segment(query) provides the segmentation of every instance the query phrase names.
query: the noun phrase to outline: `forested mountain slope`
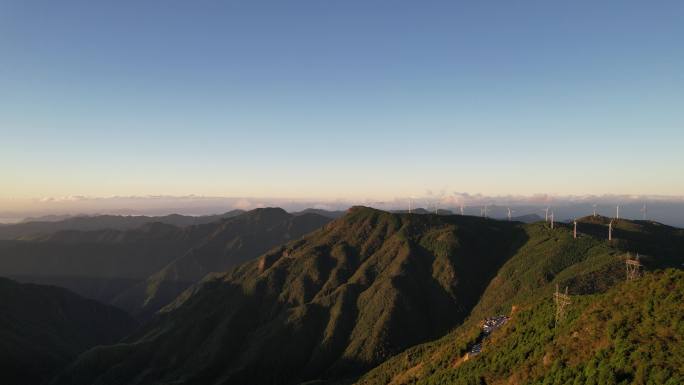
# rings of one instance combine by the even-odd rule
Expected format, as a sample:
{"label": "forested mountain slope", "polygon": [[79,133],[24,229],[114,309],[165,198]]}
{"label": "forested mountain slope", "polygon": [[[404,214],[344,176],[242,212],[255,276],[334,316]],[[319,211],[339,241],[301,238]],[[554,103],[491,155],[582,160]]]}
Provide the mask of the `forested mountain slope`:
{"label": "forested mountain slope", "polygon": [[96,345],[115,343],[133,330],[137,325],[135,321],[119,309],[83,298],[67,290],[55,287],[30,284],[22,284],[0,277],[0,383],[12,385],[26,385],[43,383],[81,352]]}
{"label": "forested mountain slope", "polygon": [[[508,355],[507,350],[523,344],[539,353],[550,338],[556,338],[553,330],[548,334],[548,321],[553,325],[553,306],[551,300],[556,285],[567,288],[574,301],[569,314],[579,315],[579,309],[598,301],[606,291],[638,290],[638,283],[630,283],[630,289],[622,288],[626,275],[625,258],[635,258],[637,252],[659,252],[640,258],[646,270],[668,267],[680,268],[684,262],[684,247],[681,230],[653,222],[620,220],[614,222],[616,229],[612,243],[606,240],[610,218],[581,218],[578,222],[579,238],[572,238],[572,226],[561,225],[553,230],[544,222],[524,226],[529,239],[508,262],[504,264],[488,287],[480,301],[464,324],[443,338],[412,348],[380,365],[361,379],[360,384],[445,383],[470,384],[492,384],[505,383],[514,372],[519,376],[526,371],[523,361],[529,366],[542,358],[522,349]],[[499,350],[496,334],[483,348],[483,354],[465,364],[463,358],[480,336],[480,326],[483,319],[498,314],[509,314],[516,308],[520,313],[513,312],[512,328],[518,332],[511,337],[510,344]],[[667,297],[663,290],[641,294],[631,310],[626,302],[621,311],[632,312],[628,316],[640,319],[639,310],[653,301],[665,301],[663,311],[684,316],[684,307]],[[510,378],[512,384],[546,382],[565,384],[570,375],[566,373],[557,379],[549,375],[542,378]],[[668,333],[679,333],[681,328],[681,316],[664,321]],[[682,272],[656,273],[678,283],[670,288],[681,290]],[[542,371],[549,371],[549,365],[564,366],[563,361],[553,360],[554,355],[544,355],[545,365]],[[633,360],[629,352],[619,351],[614,359]],[[624,325],[623,333],[631,333],[644,325]],[[606,383],[620,383],[619,372],[613,380],[605,379]],[[668,361],[668,371],[677,369],[672,360]],[[643,283],[659,279],[650,274]],[[581,384],[588,378],[579,376]],[[614,294],[611,299],[619,298],[619,294]],[[492,348],[498,353],[487,353]],[[669,351],[673,346],[662,347]],[[607,349],[615,349],[609,343]]]}
{"label": "forested mountain slope", "polygon": [[259,255],[272,247],[301,236],[327,223],[331,219],[316,214],[292,215],[279,208],[257,209],[211,223],[182,227],[159,223],[147,223],[133,230],[59,231],[54,233],[23,238],[19,240],[0,241],[0,275],[26,282],[55,285],[67,288],[87,297],[115,305],[137,315],[149,316],[173,299],[178,293],[199,280],[209,272],[222,271]]}
{"label": "forested mountain slope", "polygon": [[339,378],[357,374],[412,345],[438,337],[465,318],[496,271],[526,238],[518,224],[472,217],[425,215],[400,215],[359,207],[314,233],[275,249],[229,273],[214,277],[184,293],[155,321],[119,345],[97,348],[83,355],[59,378],[58,383],[90,384],[139,383],[290,383],[319,378]]}
{"label": "forested mountain slope", "polygon": [[554,304],[550,297],[536,300],[518,308],[512,315],[511,320],[484,342],[481,353],[473,356],[468,351],[469,344],[478,334],[477,325],[470,325],[438,341],[412,348],[375,369],[360,380],[359,384],[560,384],[681,384],[684,380],[684,271],[670,269],[647,274],[639,280],[618,283],[605,293],[589,295],[574,295],[564,320],[556,326]]}
{"label": "forested mountain slope", "polygon": [[201,279],[209,273],[225,271],[260,255],[271,248],[300,237],[327,224],[332,219],[316,214],[306,214],[296,215],[290,214],[279,208],[264,208],[254,210],[216,224],[208,235],[181,256],[172,261],[139,284],[114,299],[112,303],[126,309],[143,318],[148,317],[167,304],[184,290]]}

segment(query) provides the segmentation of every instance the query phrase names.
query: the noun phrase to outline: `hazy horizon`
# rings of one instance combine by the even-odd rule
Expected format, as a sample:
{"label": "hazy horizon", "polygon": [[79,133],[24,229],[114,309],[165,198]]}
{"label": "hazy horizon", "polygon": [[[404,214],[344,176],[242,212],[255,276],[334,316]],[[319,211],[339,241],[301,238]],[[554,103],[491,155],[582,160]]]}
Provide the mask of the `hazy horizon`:
{"label": "hazy horizon", "polygon": [[505,218],[509,207],[514,210],[512,216],[536,215],[543,217],[546,206],[556,213],[556,218],[560,221],[591,214],[595,206],[597,214],[612,217],[616,215],[616,206],[620,204],[620,217],[640,220],[644,217],[643,206],[647,206],[646,219],[684,228],[684,197],[613,195],[554,196],[545,194],[538,194],[530,196],[488,196],[480,194],[456,193],[431,193],[418,196],[394,198],[382,201],[370,199],[360,200],[289,199],[285,198],[216,197],[192,195],[188,196],[137,196],[115,197],[90,197],[80,196],[43,198],[29,201],[24,210],[0,210],[0,223],[15,223],[30,218],[39,218],[45,216],[111,215],[138,215],[159,216],[173,214],[200,216],[219,214],[235,209],[248,210],[265,207],[280,207],[290,212],[295,212],[310,208],[332,211],[345,210],[352,206],[361,205],[389,211],[409,209],[409,200],[413,208],[450,210],[458,214],[462,204],[466,215],[480,215],[480,211],[486,204],[489,208],[489,216],[493,218]]}

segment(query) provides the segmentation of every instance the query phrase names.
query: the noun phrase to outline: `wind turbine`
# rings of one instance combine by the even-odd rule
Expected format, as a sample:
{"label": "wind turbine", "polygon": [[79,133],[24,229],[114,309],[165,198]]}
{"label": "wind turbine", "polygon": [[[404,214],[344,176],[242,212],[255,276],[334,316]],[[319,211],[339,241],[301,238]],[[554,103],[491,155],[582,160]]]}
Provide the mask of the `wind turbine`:
{"label": "wind turbine", "polygon": [[409,206],[408,213],[411,214],[412,212],[412,198],[409,197]]}
{"label": "wind turbine", "polygon": [[550,221],[551,225],[551,229],[555,228],[554,227],[554,213],[552,210],[550,218],[551,222]]}
{"label": "wind turbine", "polygon": [[464,213],[464,204],[461,203],[460,206],[460,213],[463,217]]}
{"label": "wind turbine", "polygon": [[619,220],[620,216],[619,218],[619,210],[620,206],[619,203],[616,207],[616,218],[614,219]]}
{"label": "wind turbine", "polygon": [[574,226],[573,231],[573,238],[576,239],[577,237],[577,222],[576,217],[573,221]]}
{"label": "wind turbine", "polygon": [[596,217],[597,215],[596,209],[597,205],[595,204],[593,204],[593,217]]}
{"label": "wind turbine", "polygon": [[613,219],[611,219],[611,221],[609,223],[609,227],[608,240],[611,241],[612,241],[612,239]]}
{"label": "wind turbine", "polygon": [[512,209],[511,211],[510,207],[506,210],[508,210],[507,217],[508,215],[508,221],[511,221],[512,219]]}
{"label": "wind turbine", "polygon": [[545,211],[545,222],[548,222],[548,217],[549,207],[547,206],[544,211]]}
{"label": "wind turbine", "polygon": [[647,207],[646,203],[644,203],[642,209],[639,211],[641,211],[643,216],[643,220],[646,220],[647,216]]}

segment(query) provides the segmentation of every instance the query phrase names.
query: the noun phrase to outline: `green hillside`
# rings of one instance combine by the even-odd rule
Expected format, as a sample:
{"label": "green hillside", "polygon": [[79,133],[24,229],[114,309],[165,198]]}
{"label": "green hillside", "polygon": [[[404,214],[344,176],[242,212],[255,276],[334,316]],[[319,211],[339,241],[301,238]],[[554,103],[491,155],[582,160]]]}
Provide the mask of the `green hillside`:
{"label": "green hillside", "polygon": [[[607,225],[598,218],[580,220],[578,239],[573,238],[571,225],[559,224],[552,230],[545,222],[527,224],[465,216],[395,214],[359,207],[315,232],[270,251],[228,273],[212,275],[182,294],[153,321],[119,345],[100,347],[80,356],[58,379],[56,383],[93,384],[195,383],[210,384],[236,383],[293,384],[309,381],[330,383],[358,381],[362,384],[415,383],[502,383],[522,373],[539,376],[560,365],[557,373],[563,372],[562,354],[546,351],[548,339],[564,339],[563,326],[545,331],[540,325],[554,324],[550,299],[556,286],[567,287],[574,301],[565,325],[574,325],[584,310],[619,298],[615,291],[624,284],[627,252],[647,254],[641,259],[647,270],[681,266],[684,255],[681,230],[654,223],[618,220],[613,242],[606,240]],[[512,321],[484,342],[482,354],[465,361],[464,356],[481,337],[480,321],[488,317],[513,311]],[[509,347],[494,355],[494,342],[510,331]],[[568,373],[553,378],[549,383],[564,383]],[[524,377],[518,383],[537,382],[538,377]],[[540,358],[547,366],[533,370]],[[680,273],[668,272],[669,276],[676,282]],[[665,301],[662,309],[669,309],[675,303]],[[625,316],[634,317],[625,304]]]}
{"label": "green hillside", "polygon": [[377,368],[360,380],[359,384],[595,384],[681,384],[684,379],[684,272],[671,269],[648,274],[636,281],[619,283],[604,294],[574,295],[566,319],[556,327],[554,319],[554,304],[550,298],[538,300],[515,311],[507,324],[487,339],[480,354],[466,358],[468,339],[477,334],[476,330],[462,331],[436,342],[411,349]]}
{"label": "green hillside", "polygon": [[110,306],[100,304],[95,301],[85,299],[64,289],[55,287],[30,284],[22,284],[0,277],[0,382],[9,385],[26,385],[43,383],[80,353],[93,346],[117,342],[136,327],[136,322],[122,311]]}
{"label": "green hillside", "polygon": [[346,216],[303,238],[277,248],[227,274],[217,276],[186,292],[155,321],[119,345],[97,348],[81,356],[59,379],[57,383],[83,384],[204,383],[232,383],[283,384],[323,378],[341,378],[357,375],[410,346],[438,337],[462,321],[470,312],[495,272],[526,239],[518,224],[463,216],[413,215],[394,214],[366,208],[354,208]]}
{"label": "green hillside", "polygon": [[139,284],[123,293],[113,300],[113,304],[130,311],[137,316],[147,318],[174,299],[178,294],[210,273],[225,271],[260,255],[271,248],[302,236],[325,225],[330,219],[317,214],[292,215],[279,208],[260,208],[212,225],[210,233],[194,245],[185,253],[171,262]]}
{"label": "green hillside", "polygon": [[[641,259],[647,269],[666,267],[680,267],[684,261],[684,244],[681,230],[650,222],[620,220],[616,224],[613,242],[607,242],[607,218],[594,218],[584,218],[579,221],[579,238],[573,239],[571,226],[561,225],[552,230],[543,222],[523,226],[529,239],[501,268],[464,324],[439,340],[412,348],[388,361],[372,371],[360,380],[360,384],[415,383],[503,383],[507,376],[501,378],[483,375],[522,363],[521,357],[508,357],[506,351],[481,366],[477,374],[454,375],[475,364],[460,365],[460,360],[480,335],[480,320],[498,314],[509,314],[512,309],[526,309],[514,315],[514,324],[526,328],[519,337],[525,339],[538,326],[522,321],[520,317],[543,317],[529,322],[546,322],[553,315],[550,300],[556,285],[569,288],[569,293],[577,298],[576,311],[581,304],[588,304],[592,296],[598,296],[624,281],[626,275],[624,261],[627,252],[635,253],[645,251],[652,254]],[[530,344],[542,344],[542,340],[525,340]],[[487,352],[473,361],[484,360]],[[516,383],[537,382],[527,379]]]}

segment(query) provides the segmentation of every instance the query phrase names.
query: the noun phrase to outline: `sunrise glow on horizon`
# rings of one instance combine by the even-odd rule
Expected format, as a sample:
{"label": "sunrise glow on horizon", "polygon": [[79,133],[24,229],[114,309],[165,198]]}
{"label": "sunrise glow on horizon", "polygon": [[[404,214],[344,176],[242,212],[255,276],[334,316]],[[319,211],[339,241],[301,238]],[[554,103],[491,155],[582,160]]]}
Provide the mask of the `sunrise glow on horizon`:
{"label": "sunrise glow on horizon", "polygon": [[293,4],[257,1],[213,2],[117,2],[115,6],[84,1],[62,2],[7,2],[0,6],[0,123],[2,138],[0,157],[0,211],[19,210],[47,197],[181,195],[363,201],[466,192],[487,195],[553,195],[618,194],[684,196],[684,115],[684,52],[681,48],[683,5],[674,1],[646,7],[622,3],[575,2],[571,4],[503,3],[490,5],[456,2],[298,2]]}

